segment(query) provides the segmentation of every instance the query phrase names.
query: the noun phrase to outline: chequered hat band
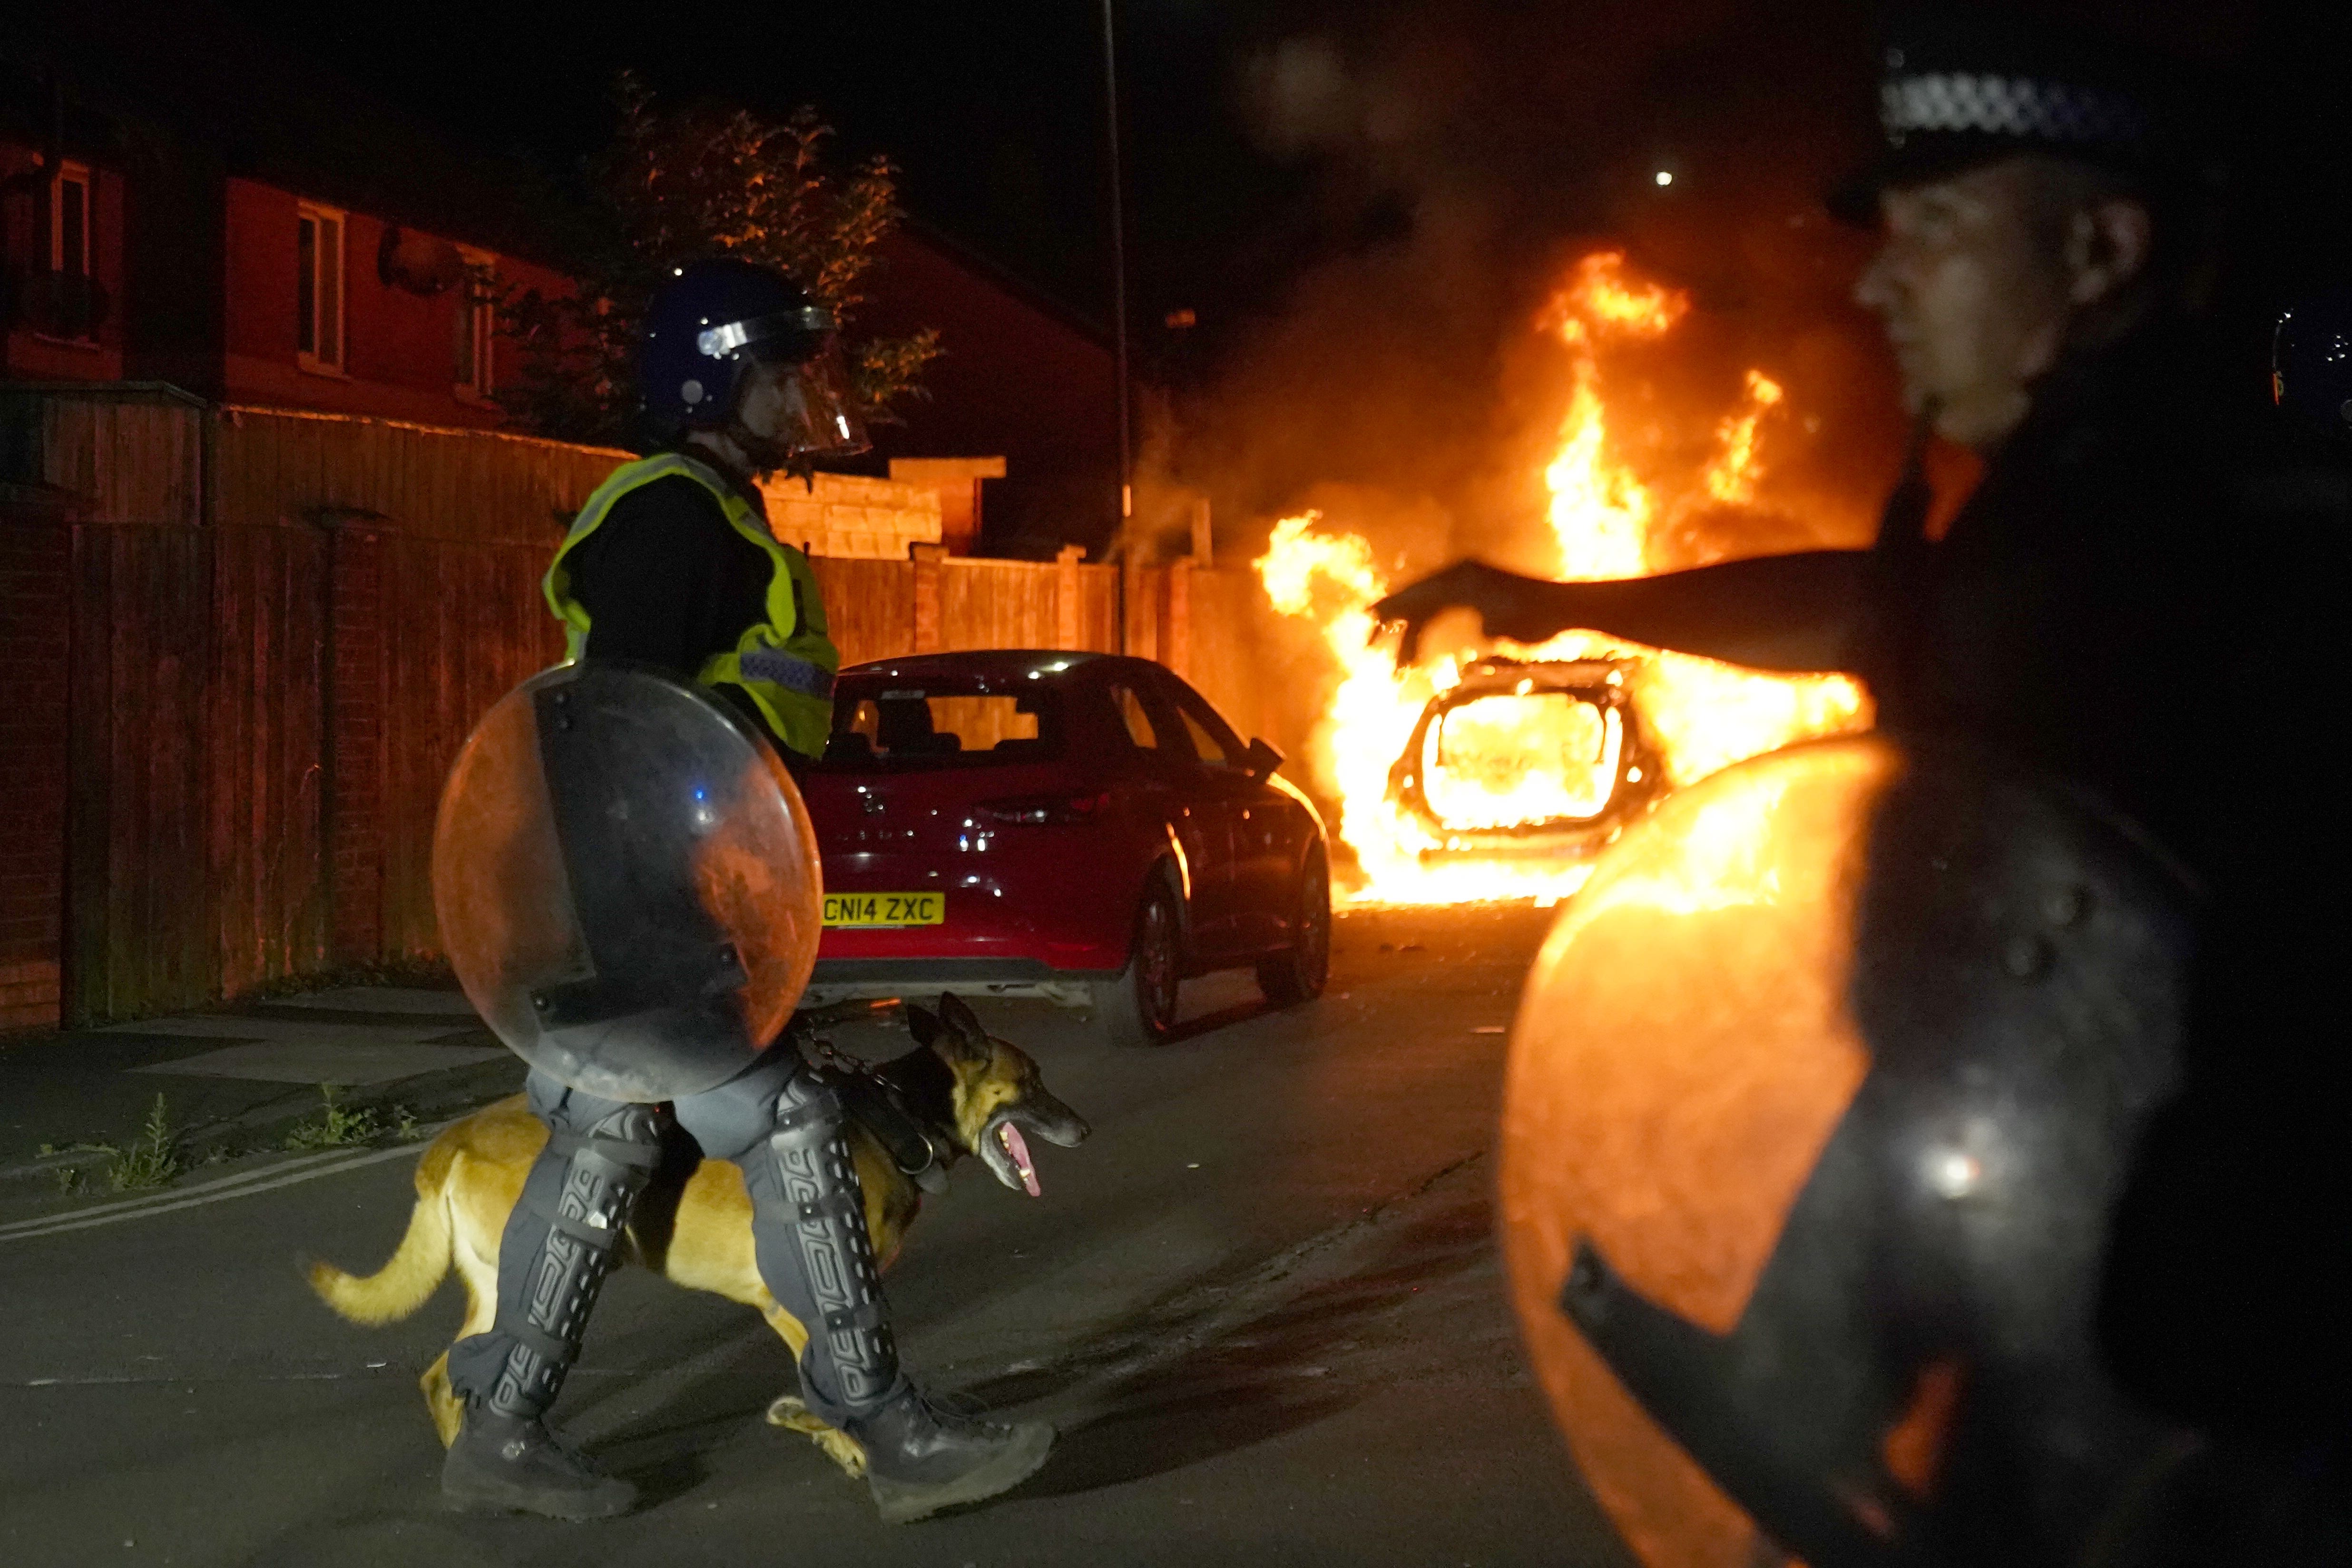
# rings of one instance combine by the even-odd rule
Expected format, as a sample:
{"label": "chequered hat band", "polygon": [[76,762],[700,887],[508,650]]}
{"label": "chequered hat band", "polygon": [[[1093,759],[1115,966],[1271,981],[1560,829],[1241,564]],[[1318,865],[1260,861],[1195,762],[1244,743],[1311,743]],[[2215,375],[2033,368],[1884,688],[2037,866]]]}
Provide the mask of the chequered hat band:
{"label": "chequered hat band", "polygon": [[2146,117],[2136,104],[2118,95],[2073,85],[2028,79],[1960,73],[1928,73],[1892,79],[1881,89],[1881,120],[1887,135],[1897,146],[1911,132],[1972,132],[2075,143],[2109,143],[2137,142],[2147,134]]}

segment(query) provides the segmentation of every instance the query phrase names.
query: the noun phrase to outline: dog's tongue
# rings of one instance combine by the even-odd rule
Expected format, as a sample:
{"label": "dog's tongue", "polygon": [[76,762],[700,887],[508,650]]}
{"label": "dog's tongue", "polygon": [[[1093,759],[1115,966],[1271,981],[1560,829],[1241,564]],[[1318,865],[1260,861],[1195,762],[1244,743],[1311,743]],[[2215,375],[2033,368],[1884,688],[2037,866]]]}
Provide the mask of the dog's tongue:
{"label": "dog's tongue", "polygon": [[1042,1195],[1042,1189],[1034,1172],[1034,1163],[1022,1133],[1013,1122],[1007,1121],[999,1123],[998,1129],[1001,1140],[1015,1165],[1027,1194],[1034,1198]]}

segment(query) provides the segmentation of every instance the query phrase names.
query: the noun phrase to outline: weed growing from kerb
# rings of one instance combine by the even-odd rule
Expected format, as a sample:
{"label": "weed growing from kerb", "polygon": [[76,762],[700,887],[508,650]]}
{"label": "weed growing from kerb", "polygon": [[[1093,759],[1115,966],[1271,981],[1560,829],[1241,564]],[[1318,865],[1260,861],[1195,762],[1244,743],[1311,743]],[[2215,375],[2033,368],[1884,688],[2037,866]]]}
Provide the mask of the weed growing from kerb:
{"label": "weed growing from kerb", "polygon": [[165,1097],[159,1092],[136,1140],[127,1148],[118,1152],[108,1168],[108,1184],[115,1191],[142,1190],[163,1186],[182,1171],[177,1136],[171,1125]]}
{"label": "weed growing from kerb", "polygon": [[298,1125],[288,1135],[285,1145],[289,1151],[303,1152],[365,1144],[389,1131],[373,1108],[348,1109],[340,1103],[340,1086],[321,1085],[323,1109],[319,1118]]}

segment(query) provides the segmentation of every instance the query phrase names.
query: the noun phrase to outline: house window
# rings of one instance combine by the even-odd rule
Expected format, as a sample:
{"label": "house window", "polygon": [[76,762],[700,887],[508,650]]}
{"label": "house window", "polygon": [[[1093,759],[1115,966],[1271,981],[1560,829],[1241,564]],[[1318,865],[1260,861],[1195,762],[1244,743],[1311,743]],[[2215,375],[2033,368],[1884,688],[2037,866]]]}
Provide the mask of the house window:
{"label": "house window", "polygon": [[297,306],[298,362],[304,369],[340,374],[344,364],[344,213],[306,203],[298,208]]}
{"label": "house window", "polygon": [[60,166],[58,176],[50,184],[49,265],[52,271],[85,278],[91,275],[91,184],[89,170],[83,164],[66,163]]}
{"label": "house window", "polygon": [[455,323],[455,384],[458,396],[487,401],[493,393],[493,347],[497,291],[495,257],[460,247],[465,264],[464,279],[459,293]]}
{"label": "house window", "polygon": [[37,335],[57,342],[91,345],[105,305],[93,277],[93,214],[91,173],[85,164],[60,163],[43,188],[40,223],[46,237],[45,272],[25,281],[21,300],[25,321]]}

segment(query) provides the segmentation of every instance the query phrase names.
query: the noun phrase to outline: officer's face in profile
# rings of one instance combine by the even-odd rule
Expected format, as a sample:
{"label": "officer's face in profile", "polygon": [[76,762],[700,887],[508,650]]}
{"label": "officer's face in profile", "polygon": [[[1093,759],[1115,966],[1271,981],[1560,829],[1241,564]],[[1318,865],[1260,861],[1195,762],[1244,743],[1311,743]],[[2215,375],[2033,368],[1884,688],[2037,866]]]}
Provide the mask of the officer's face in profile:
{"label": "officer's face in profile", "polygon": [[2030,409],[2032,386],[2055,365],[2080,321],[2113,298],[2141,271],[2147,251],[2147,215],[2138,203],[2105,195],[2072,167],[2044,158],[2017,157],[1969,169],[1940,180],[1881,192],[1884,247],[1856,286],[1857,300],[1881,316],[1901,370],[1906,405],[1916,414],[1933,405],[1937,434],[1981,452],[1996,447]]}
{"label": "officer's face in profile", "polygon": [[752,357],[743,367],[738,391],[737,418],[745,430],[764,440],[774,441],[782,435],[786,414],[788,372],[766,360]]}

